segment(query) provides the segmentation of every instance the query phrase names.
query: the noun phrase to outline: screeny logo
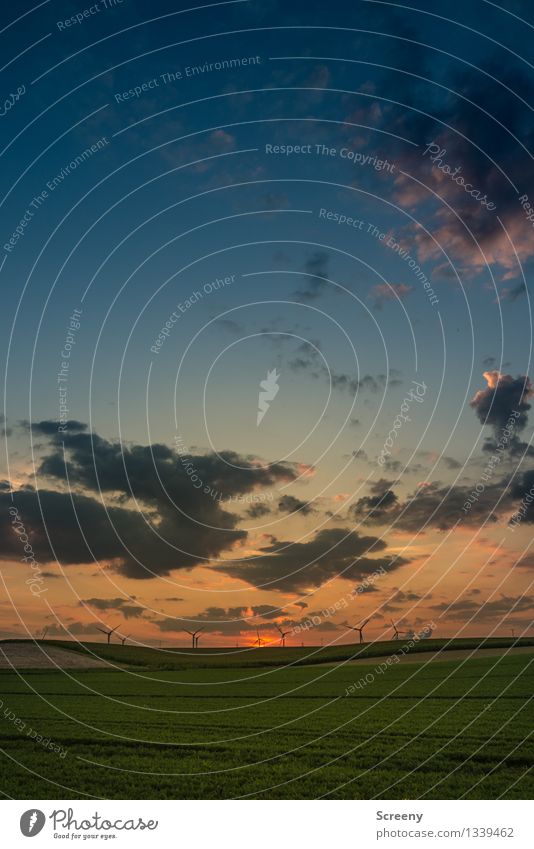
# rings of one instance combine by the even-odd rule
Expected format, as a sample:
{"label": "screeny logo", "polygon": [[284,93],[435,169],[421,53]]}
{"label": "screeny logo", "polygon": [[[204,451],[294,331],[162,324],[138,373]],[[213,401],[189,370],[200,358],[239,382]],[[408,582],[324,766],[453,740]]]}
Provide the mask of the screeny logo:
{"label": "screeny logo", "polygon": [[30,809],[22,814],[20,821],[20,829],[23,835],[27,837],[33,837],[40,833],[45,824],[46,818],[44,813],[37,809]]}

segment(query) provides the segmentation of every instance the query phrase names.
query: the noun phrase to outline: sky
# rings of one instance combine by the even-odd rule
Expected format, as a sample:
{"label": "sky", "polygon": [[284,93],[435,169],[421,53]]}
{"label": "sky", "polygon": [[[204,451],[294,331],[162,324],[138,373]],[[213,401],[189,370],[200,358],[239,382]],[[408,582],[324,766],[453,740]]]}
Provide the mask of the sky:
{"label": "sky", "polygon": [[529,3],[473,0],[455,7],[443,2],[319,2],[246,0],[204,4],[103,0],[93,3],[20,0],[1,11],[3,103],[0,112],[2,234],[0,260],[3,384],[0,564],[0,636],[100,640],[106,627],[140,645],[188,646],[188,632],[202,627],[201,647],[275,645],[286,632],[286,646],[354,642],[354,628],[367,620],[366,641],[419,633],[452,636],[531,634],[534,605],[534,480],[531,281],[534,253],[534,70],[529,58],[534,16]]}

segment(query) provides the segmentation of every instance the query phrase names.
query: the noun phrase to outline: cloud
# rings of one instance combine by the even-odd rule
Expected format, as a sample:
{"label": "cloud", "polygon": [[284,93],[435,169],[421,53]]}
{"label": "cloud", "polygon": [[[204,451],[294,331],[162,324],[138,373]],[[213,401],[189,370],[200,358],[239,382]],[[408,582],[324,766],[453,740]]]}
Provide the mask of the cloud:
{"label": "cloud", "polygon": [[534,470],[529,470],[522,473],[519,478],[512,487],[511,494],[512,499],[522,501],[517,511],[512,517],[510,522],[524,522],[528,524],[534,523]]}
{"label": "cloud", "polygon": [[[411,174],[436,192],[452,209],[436,202],[434,215],[427,227],[436,241],[422,231],[415,233],[421,259],[442,256],[436,245],[446,244],[448,253],[472,272],[483,269],[487,263],[506,270],[506,276],[520,273],[516,253],[522,263],[533,255],[532,231],[519,202],[514,185],[531,198],[534,194],[534,166],[526,150],[516,140],[530,137],[534,131],[534,122],[530,114],[525,117],[524,101],[529,103],[534,96],[533,79],[512,66],[503,69],[499,56],[483,64],[484,75],[463,71],[449,75],[448,86],[461,96],[433,98],[432,115],[424,116],[399,107],[387,119],[396,122],[397,132],[423,142],[422,148],[401,152],[395,199],[402,204],[413,207],[432,198],[431,193],[400,172]],[[439,158],[443,167],[448,165],[449,173],[421,152],[433,142],[444,152]],[[454,176],[465,180],[473,191],[479,190],[497,209],[487,208],[461,185]]]}
{"label": "cloud", "polygon": [[315,251],[306,260],[303,267],[303,271],[308,277],[304,278],[299,287],[292,295],[298,300],[310,301],[319,298],[324,292],[328,285],[329,277],[329,271],[330,255],[324,251]]}
{"label": "cloud", "polygon": [[498,300],[503,301],[514,302],[520,297],[527,294],[527,288],[524,282],[520,282],[520,283],[513,287],[509,288],[505,288],[501,289],[498,295]]}
{"label": "cloud", "polygon": [[[497,440],[502,440],[504,446],[512,453],[523,453],[527,446],[519,440],[518,435],[526,426],[531,405],[526,400],[534,394],[531,382],[528,376],[519,376],[515,378],[508,374],[503,374],[497,370],[493,370],[482,373],[487,383],[487,389],[477,391],[470,404],[475,411],[479,420],[483,424],[492,427],[495,439],[485,446],[485,450],[495,450]],[[506,439],[503,432],[513,413],[516,416],[511,426],[514,432]]]}
{"label": "cloud", "polygon": [[283,495],[279,501],[278,506],[279,511],[289,514],[298,512],[305,516],[317,512],[310,502],[303,501],[291,495]]}
{"label": "cloud", "polygon": [[275,627],[262,620],[279,619],[282,614],[281,608],[268,605],[260,605],[251,607],[243,606],[224,608],[213,606],[209,607],[199,614],[187,617],[168,617],[155,623],[161,632],[171,632],[178,633],[186,631],[194,631],[200,625],[204,632],[218,633],[231,636],[237,636],[251,631],[271,629]]}
{"label": "cloud", "polygon": [[77,636],[89,636],[94,635],[103,636],[98,629],[98,625],[95,623],[85,623],[78,621],[73,621],[68,624],[62,625],[53,624],[48,627],[47,637],[58,636],[63,638],[70,635]]}
{"label": "cloud", "polygon": [[447,611],[448,617],[458,620],[464,620],[473,617],[478,620],[498,625],[498,620],[513,614],[524,612],[534,613],[534,596],[530,595],[514,596],[501,595],[499,599],[479,603],[470,599],[462,599],[451,602],[444,602],[431,606],[432,610],[439,612]]}
{"label": "cloud", "polygon": [[[510,500],[506,493],[506,482],[497,481],[492,485],[487,484],[466,514],[462,509],[472,491],[472,486],[458,486],[448,487],[435,484],[419,487],[402,502],[390,489],[385,489],[382,495],[378,494],[360,499],[350,510],[349,515],[359,519],[366,525],[382,525],[412,532],[421,531],[425,528],[450,529],[458,524],[469,525],[478,525],[487,520],[491,523],[496,522],[502,512],[510,507]],[[505,492],[505,499],[496,512],[496,503]]]}
{"label": "cloud", "polygon": [[[391,571],[409,562],[403,558],[384,554],[387,544],[377,537],[360,535],[346,528],[319,530],[309,542],[278,541],[260,549],[261,554],[253,558],[221,564],[217,569],[256,587],[263,587],[283,592],[305,592],[319,587],[333,578],[340,577],[346,580],[359,581],[380,568]],[[383,553],[380,557],[370,557],[379,553]]]}
{"label": "cloud", "polygon": [[376,523],[387,520],[388,514],[398,503],[398,498],[392,489],[398,481],[381,478],[369,485],[370,495],[361,498],[349,508],[349,514],[356,519],[372,519]]}
{"label": "cloud", "polygon": [[172,602],[181,602],[185,601],[185,599],[181,597],[165,597],[161,598],[156,598],[155,601],[159,602],[163,601]]}
{"label": "cloud", "polygon": [[5,422],[6,422],[5,416],[2,414],[0,414],[0,436],[6,437],[10,437],[13,432],[12,428],[6,426]]}
{"label": "cloud", "polygon": [[260,197],[260,203],[266,208],[271,210],[273,209],[286,208],[290,206],[290,200],[287,194],[283,193],[269,192]]}
{"label": "cloud", "polygon": [[368,297],[373,301],[373,304],[376,309],[382,309],[385,304],[392,301],[402,300],[408,296],[413,291],[414,287],[406,284],[376,284],[371,290]]}
{"label": "cloud", "polygon": [[[32,431],[47,436],[58,437],[58,422],[54,420],[44,420],[31,424],[26,420],[22,420],[19,425],[28,429],[31,427]],[[74,433],[87,431],[88,425],[77,420],[67,420],[62,426],[66,428],[67,432]]]}
{"label": "cloud", "polygon": [[[14,502],[32,539],[35,556],[40,562],[85,563],[107,560],[131,579],[166,575],[176,569],[189,569],[218,557],[246,538],[247,533],[237,528],[239,517],[223,509],[222,502],[205,493],[204,486],[224,495],[244,494],[280,482],[292,482],[299,471],[289,463],[276,463],[266,467],[257,460],[228,451],[220,454],[190,455],[188,459],[202,483],[202,489],[195,488],[179,455],[166,445],[125,445],[107,440],[94,433],[79,432],[50,435],[49,422],[42,422],[32,427],[50,439],[51,447],[42,460],[39,472],[57,483],[61,489],[44,488],[37,493],[28,487],[14,492]],[[0,489],[0,501],[6,506],[0,517],[0,530],[4,532],[0,545],[0,559],[20,559],[20,544],[12,530],[7,510],[11,505],[10,492]]]}
{"label": "cloud", "polygon": [[249,507],[245,514],[254,519],[262,518],[270,513],[270,508],[266,504],[262,503],[257,503]]}
{"label": "cloud", "polygon": [[[360,391],[368,391],[376,393],[384,389],[387,385],[396,386],[401,383],[399,370],[391,368],[388,375],[382,373],[375,376],[369,374],[358,377],[331,369],[327,369],[318,351],[311,345],[305,342],[298,347],[296,356],[288,361],[289,368],[295,372],[306,371],[313,379],[323,379],[330,383],[332,389],[340,391],[348,391],[353,395]],[[350,421],[353,425],[359,420],[355,419]]]}
{"label": "cloud", "polygon": [[423,450],[417,452],[417,456],[421,458],[425,462],[433,465],[439,461],[443,463],[449,470],[456,470],[462,467],[462,464],[453,457],[445,455],[441,455],[437,452]]}
{"label": "cloud", "polygon": [[91,598],[79,601],[79,605],[101,611],[111,610],[118,611],[126,619],[135,618],[139,618],[143,615],[145,608],[141,606],[131,604],[122,597],[108,599],[102,598]]}

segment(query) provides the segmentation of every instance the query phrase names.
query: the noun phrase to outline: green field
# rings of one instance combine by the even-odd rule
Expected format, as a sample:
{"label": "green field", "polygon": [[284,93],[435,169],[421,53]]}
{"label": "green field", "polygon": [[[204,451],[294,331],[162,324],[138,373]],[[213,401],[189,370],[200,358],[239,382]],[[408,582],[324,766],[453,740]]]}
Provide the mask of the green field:
{"label": "green field", "polygon": [[[326,646],[288,647],[283,649],[277,646],[260,648],[222,649],[202,648],[192,651],[187,648],[168,648],[158,649],[113,643],[108,645],[104,642],[77,643],[53,640],[45,640],[44,645],[57,646],[128,666],[139,666],[163,670],[185,670],[193,668],[239,668],[290,665],[311,665],[389,656],[408,644],[407,641],[382,641],[364,644],[343,644]],[[508,648],[512,646],[534,647],[534,636],[512,639],[507,637],[497,638],[477,638],[429,639],[410,644],[409,654],[432,651],[471,650],[478,648],[493,649]]]}
{"label": "green field", "polygon": [[[383,675],[372,672],[395,645],[384,643],[364,648],[379,659],[363,664],[303,665],[310,649],[264,649],[242,654],[207,651],[189,654],[90,644],[91,651],[128,665],[127,670],[0,672],[0,729],[3,764],[2,791],[17,799],[78,798],[91,795],[100,798],[354,798],[532,798],[534,751],[533,729],[534,654],[392,665]],[[355,645],[319,649],[316,659],[331,662],[336,652],[346,659],[361,651]],[[28,728],[62,748],[63,757],[27,735]],[[346,696],[346,689],[369,674],[373,680]],[[477,641],[450,641],[451,649]],[[485,645],[509,644],[510,640],[486,641]],[[11,716],[26,724],[22,731]],[[424,641],[425,650],[438,641]],[[280,667],[281,658],[294,665]]]}

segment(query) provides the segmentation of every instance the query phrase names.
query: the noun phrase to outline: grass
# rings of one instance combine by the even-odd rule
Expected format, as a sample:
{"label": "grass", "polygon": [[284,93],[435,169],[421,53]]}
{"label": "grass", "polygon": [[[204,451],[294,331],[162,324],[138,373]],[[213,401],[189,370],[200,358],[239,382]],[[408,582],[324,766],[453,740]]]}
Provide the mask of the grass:
{"label": "grass", "polygon": [[[84,653],[118,664],[164,670],[181,670],[205,668],[256,668],[285,665],[314,665],[320,663],[336,663],[354,659],[372,658],[389,656],[407,644],[407,640],[375,642],[362,645],[352,644],[308,647],[275,647],[226,649],[200,648],[194,651],[186,648],[167,648],[159,649],[100,642],[79,642],[47,640],[41,643]],[[472,650],[478,648],[507,648],[513,646],[534,646],[534,638],[482,638],[438,639],[421,640],[408,650],[410,654],[425,651]]]}
{"label": "grass", "polygon": [[[0,732],[4,766],[1,790],[16,799],[116,798],[332,798],[530,798],[534,789],[532,713],[534,663],[530,654],[422,664],[395,664],[382,675],[375,673],[380,660],[358,665],[305,666],[301,649],[259,649],[238,657],[208,650],[189,655],[91,643],[102,657],[126,660],[129,670],[46,671],[0,674]],[[318,650],[321,661],[331,663],[334,650],[349,658],[359,647],[341,646]],[[363,647],[368,652],[391,654],[391,643]],[[287,668],[272,665],[281,654],[295,664]],[[370,681],[347,696],[347,688],[367,676]],[[64,757],[46,747],[48,739],[66,753]],[[454,640],[448,645],[456,649],[471,641]],[[44,737],[42,743],[28,735],[28,728]]]}

